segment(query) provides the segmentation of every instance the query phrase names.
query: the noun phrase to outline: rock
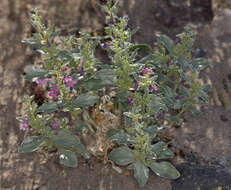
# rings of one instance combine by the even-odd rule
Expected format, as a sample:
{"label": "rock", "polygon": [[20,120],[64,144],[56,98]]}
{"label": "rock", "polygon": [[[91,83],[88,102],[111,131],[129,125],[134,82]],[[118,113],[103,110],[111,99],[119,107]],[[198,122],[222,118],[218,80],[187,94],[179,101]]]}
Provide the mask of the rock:
{"label": "rock", "polygon": [[186,116],[187,123],[180,128],[175,129],[174,136],[174,146],[175,146],[182,150],[186,153],[190,153],[191,152],[195,153],[206,162],[215,162],[219,165],[226,169],[226,170],[231,175],[231,166],[230,162],[231,158],[231,148],[230,150],[231,144],[231,121],[226,119],[224,123],[224,118],[231,118],[231,111],[225,111],[224,108],[218,107],[214,107],[210,106],[206,110],[204,114],[199,117]]}
{"label": "rock", "polygon": [[213,97],[212,104],[225,106],[226,109],[231,109],[231,84],[229,78],[231,71],[231,13],[231,9],[224,9],[221,11],[217,11],[211,24],[202,27],[197,31],[201,30],[199,35],[198,42],[198,46],[206,50],[208,60],[213,64],[211,68],[207,69],[202,76],[203,80],[212,84],[213,88]]}

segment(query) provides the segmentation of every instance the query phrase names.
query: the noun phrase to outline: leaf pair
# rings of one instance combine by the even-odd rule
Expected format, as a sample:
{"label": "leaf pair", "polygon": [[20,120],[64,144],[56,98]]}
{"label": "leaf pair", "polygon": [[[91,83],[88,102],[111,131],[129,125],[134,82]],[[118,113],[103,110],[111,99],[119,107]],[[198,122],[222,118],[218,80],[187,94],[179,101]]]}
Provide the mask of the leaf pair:
{"label": "leaf pair", "polygon": [[127,146],[123,146],[113,150],[109,155],[109,159],[113,161],[118,165],[123,166],[129,165],[128,168],[134,170],[134,176],[137,180],[140,186],[143,187],[147,182],[149,175],[149,171],[148,167],[155,173],[160,177],[164,177],[170,179],[176,179],[181,176],[180,175],[180,174],[173,165],[168,162],[162,161],[164,162],[157,162],[154,160],[150,161],[146,163],[142,163],[141,161],[137,160],[135,155]]}

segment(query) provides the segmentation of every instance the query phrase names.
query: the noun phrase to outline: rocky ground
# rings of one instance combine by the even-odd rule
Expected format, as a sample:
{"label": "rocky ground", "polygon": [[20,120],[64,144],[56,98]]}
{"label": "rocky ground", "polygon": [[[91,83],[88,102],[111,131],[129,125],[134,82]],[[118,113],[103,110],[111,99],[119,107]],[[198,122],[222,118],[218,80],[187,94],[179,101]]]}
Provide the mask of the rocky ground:
{"label": "rocky ground", "polygon": [[[202,1],[196,0],[165,0],[161,1],[149,0],[120,0],[120,14],[128,14],[130,18],[130,25],[133,29],[139,25],[140,29],[134,37],[135,42],[153,44],[155,40],[154,34],[161,32],[171,36],[181,32],[186,24],[190,24],[198,34],[196,46],[202,49],[201,53],[214,65],[201,74],[201,80],[213,86],[210,105],[204,108],[204,115],[197,117],[186,115],[186,123],[182,126],[171,131],[173,138],[173,148],[176,152],[175,164],[183,176],[175,181],[167,180],[152,174],[147,185],[142,189],[175,190],[231,190],[231,112],[231,82],[231,61],[231,13],[229,1],[221,0],[206,0]],[[104,16],[101,12],[96,0],[48,0],[2,0],[0,8],[0,124],[0,190],[7,190],[108,190],[127,189],[135,190],[139,188],[134,178],[125,171],[121,175],[112,169],[110,165],[105,165],[94,159],[87,163],[83,159],[76,170],[59,166],[56,154],[45,154],[41,151],[29,154],[19,154],[16,150],[26,134],[19,130],[16,116],[23,114],[23,99],[25,94],[23,76],[23,70],[26,65],[32,64],[40,58],[30,52],[20,41],[31,34],[32,30],[29,24],[29,14],[33,7],[40,7],[47,24],[62,29],[62,35],[74,34],[79,31],[84,30],[95,31],[101,35],[104,22]]]}

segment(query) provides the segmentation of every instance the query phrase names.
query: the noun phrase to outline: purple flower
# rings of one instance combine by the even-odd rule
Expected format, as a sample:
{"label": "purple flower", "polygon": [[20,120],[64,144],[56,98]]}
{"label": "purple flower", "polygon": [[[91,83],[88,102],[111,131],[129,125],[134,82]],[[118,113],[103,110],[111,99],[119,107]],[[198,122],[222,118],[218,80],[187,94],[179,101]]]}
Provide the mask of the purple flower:
{"label": "purple flower", "polygon": [[129,95],[128,100],[127,102],[129,106],[133,104],[134,102],[130,96]]}
{"label": "purple flower", "polygon": [[29,118],[25,118],[23,122],[21,123],[20,124],[20,130],[25,131],[29,129]]}
{"label": "purple flower", "polygon": [[112,46],[112,45],[108,43],[104,43],[103,46],[105,48],[110,47],[108,46]]}
{"label": "purple flower", "polygon": [[58,88],[56,83],[55,83],[52,88],[51,88],[49,92],[49,96],[51,96],[54,101],[57,97],[58,95]]}
{"label": "purple flower", "polygon": [[64,72],[68,70],[68,67],[64,66],[61,71]]}
{"label": "purple flower", "polygon": [[176,44],[181,43],[181,38],[177,37],[174,42],[174,45],[178,45]]}
{"label": "purple flower", "polygon": [[46,46],[48,47],[52,46],[51,45],[48,38],[46,40]]}
{"label": "purple flower", "polygon": [[80,67],[79,72],[81,77],[82,76],[84,75],[84,71],[83,67]]}
{"label": "purple flower", "polygon": [[157,114],[157,118],[158,120],[162,120],[163,119],[163,115],[161,111],[159,110]]}
{"label": "purple flower", "polygon": [[183,79],[181,81],[182,85],[183,84],[187,81]]}
{"label": "purple flower", "polygon": [[181,96],[179,95],[175,97],[175,99],[179,100],[185,97],[183,96]]}
{"label": "purple flower", "polygon": [[168,68],[172,63],[171,61],[168,61],[167,64]]}
{"label": "purple flower", "polygon": [[138,81],[136,79],[135,82],[134,90],[135,92],[138,88]]}
{"label": "purple flower", "polygon": [[146,75],[147,73],[151,73],[153,71],[151,69],[145,68],[143,69],[142,70],[142,75]]}
{"label": "purple flower", "polygon": [[51,125],[54,130],[58,130],[59,125],[58,121],[54,121],[56,122],[51,123]]}
{"label": "purple flower", "polygon": [[154,84],[151,88],[151,92],[154,93],[158,91],[160,89],[156,86]]}
{"label": "purple flower", "polygon": [[113,24],[114,23],[114,19],[112,15],[110,15],[110,24]]}
{"label": "purple flower", "polygon": [[154,77],[154,73],[151,73],[149,76],[149,78]]}
{"label": "purple flower", "polygon": [[46,83],[52,80],[48,78],[42,79],[38,78],[36,81],[37,84],[39,85],[43,85],[48,84]]}
{"label": "purple flower", "polygon": [[76,80],[71,76],[66,76],[68,77],[64,77],[63,79],[67,87],[75,88],[74,87],[74,86],[77,82],[77,80]]}
{"label": "purple flower", "polygon": [[38,50],[38,45],[36,43],[33,47],[33,50],[36,51]]}

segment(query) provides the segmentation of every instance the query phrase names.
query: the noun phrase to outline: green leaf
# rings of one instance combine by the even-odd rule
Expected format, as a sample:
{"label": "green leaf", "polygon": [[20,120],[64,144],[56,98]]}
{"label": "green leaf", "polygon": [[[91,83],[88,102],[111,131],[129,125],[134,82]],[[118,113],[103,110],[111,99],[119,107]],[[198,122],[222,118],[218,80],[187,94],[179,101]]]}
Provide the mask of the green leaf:
{"label": "green leaf", "polygon": [[69,150],[65,150],[61,149],[60,151],[59,149],[59,154],[60,164],[62,164],[69,167],[77,167],[78,163],[77,157],[76,157],[75,153]]}
{"label": "green leaf", "polygon": [[83,145],[78,137],[73,135],[71,132],[72,131],[62,130],[60,131],[59,131],[58,135],[54,137],[53,141],[56,146],[63,148],[71,148],[77,152],[82,156],[87,159],[89,158],[88,152],[87,151],[84,145]]}
{"label": "green leaf", "polygon": [[180,174],[172,164],[168,162],[151,162],[149,165],[149,166],[153,172],[157,174],[158,176],[170,179],[176,179],[180,177]]}
{"label": "green leaf", "polygon": [[180,125],[181,121],[179,117],[175,116],[168,116],[167,119],[168,122],[171,123],[173,122],[174,124],[179,125]]}
{"label": "green leaf", "polygon": [[138,182],[140,187],[144,187],[145,183],[146,184],[149,177],[149,170],[145,165],[138,161],[133,164],[134,170],[134,176]]}
{"label": "green leaf", "polygon": [[167,36],[166,35],[162,35],[158,37],[157,40],[159,42],[167,49],[170,55],[173,55],[173,50],[174,44],[172,40]]}
{"label": "green leaf", "polygon": [[78,133],[81,134],[85,131],[87,130],[87,124],[85,122],[81,121],[77,121],[74,125],[74,130],[73,128],[74,133]]}
{"label": "green leaf", "polygon": [[97,62],[96,61],[95,66],[100,68],[103,69],[110,69],[113,67],[111,65],[105,64],[101,62]]}
{"label": "green leaf", "polygon": [[158,155],[158,159],[170,159],[174,158],[175,154],[174,156],[174,153],[168,148],[162,152]]}
{"label": "green leaf", "polygon": [[122,130],[119,131],[115,134],[110,136],[109,139],[112,141],[116,142],[118,144],[127,144],[127,145],[135,143],[134,142],[134,137],[133,137],[130,135],[126,133]]}
{"label": "green leaf", "polygon": [[116,85],[116,79],[114,78],[98,79],[90,78],[92,79],[90,79],[83,83],[84,87],[85,87],[89,90],[97,90],[107,87],[115,87]]}
{"label": "green leaf", "polygon": [[83,94],[81,95],[76,99],[72,102],[72,106],[75,107],[85,108],[93,105],[99,100],[99,96],[98,95],[90,94]]}
{"label": "green leaf", "polygon": [[135,160],[135,156],[129,148],[125,146],[121,147],[115,149],[111,152],[110,153],[108,157],[109,159],[113,161],[117,164],[123,166],[127,165],[134,162]]}
{"label": "green leaf", "polygon": [[94,77],[89,79],[83,83],[84,87],[85,87],[89,90],[96,90],[101,89],[107,87],[112,87],[116,86],[116,75],[113,69],[101,69],[95,73]]}
{"label": "green leaf", "polygon": [[61,33],[61,30],[58,31],[54,32],[53,32],[50,37],[50,40],[52,40]]}
{"label": "green leaf", "polygon": [[158,132],[158,127],[156,126],[148,126],[148,127],[144,129],[144,132],[148,133],[150,136],[150,137],[155,138]]}
{"label": "green leaf", "polygon": [[157,158],[159,154],[163,152],[163,151],[167,149],[168,146],[167,143],[161,141],[152,145],[151,146],[151,151],[155,154],[157,155]]}
{"label": "green leaf", "polygon": [[200,71],[201,70],[202,70],[207,67],[209,63],[208,62],[206,59],[202,58],[197,58],[193,60],[188,64],[191,64],[193,68]]}
{"label": "green leaf", "polygon": [[26,72],[25,79],[26,80],[30,81],[28,82],[33,82],[34,77],[35,78],[39,78],[38,77],[42,79],[46,76],[49,72],[45,70],[36,68],[33,67],[33,68]]}
{"label": "green leaf", "polygon": [[59,147],[66,148],[73,147],[79,143],[78,138],[77,140],[76,136],[72,135],[70,131],[64,130],[60,130],[62,131],[59,131],[58,135],[53,138],[53,141],[55,145]]}
{"label": "green leaf", "polygon": [[106,80],[115,78],[117,75],[115,74],[115,70],[111,69],[102,69],[98,71],[97,71],[94,76],[95,80],[96,79]]}
{"label": "green leaf", "polygon": [[169,159],[174,157],[174,153],[169,149],[167,143],[161,141],[153,145],[151,145],[151,149],[152,155],[153,155],[157,158],[155,159]]}
{"label": "green leaf", "polygon": [[131,47],[128,48],[130,49],[128,50],[133,51],[137,49],[145,49],[147,51],[151,51],[151,47],[149,45],[143,44],[137,44],[139,45],[134,45]]}
{"label": "green leaf", "polygon": [[58,110],[58,106],[56,102],[47,102],[49,103],[45,103],[40,106],[36,111],[36,113],[41,113],[39,112],[46,113],[51,113]]}
{"label": "green leaf", "polygon": [[89,159],[89,155],[84,145],[83,145],[78,137],[75,137],[78,139],[78,143],[76,144],[74,148],[76,152],[77,152],[86,159]]}
{"label": "green leaf", "polygon": [[31,152],[33,152],[37,150],[42,146],[45,144],[44,138],[40,136],[32,136],[30,137],[29,137],[24,140],[23,141],[18,151],[22,153]]}
{"label": "green leaf", "polygon": [[144,64],[148,61],[154,57],[152,56],[154,55],[150,54],[146,56],[137,61],[136,64]]}

